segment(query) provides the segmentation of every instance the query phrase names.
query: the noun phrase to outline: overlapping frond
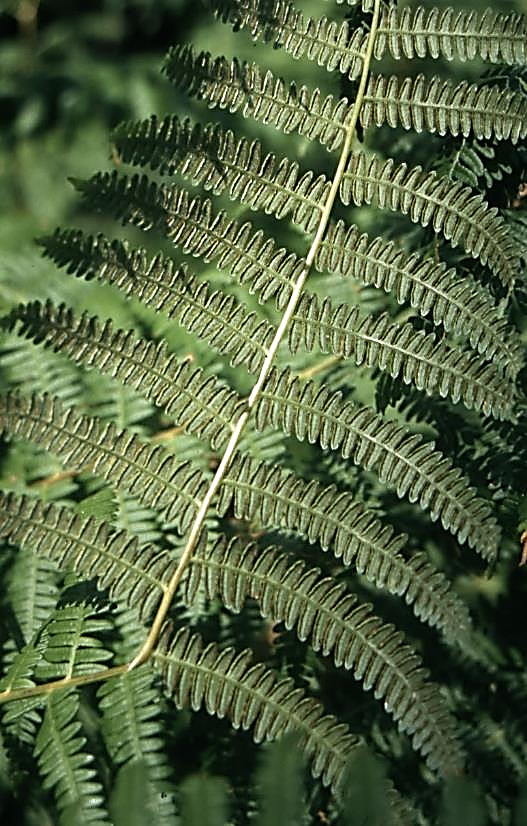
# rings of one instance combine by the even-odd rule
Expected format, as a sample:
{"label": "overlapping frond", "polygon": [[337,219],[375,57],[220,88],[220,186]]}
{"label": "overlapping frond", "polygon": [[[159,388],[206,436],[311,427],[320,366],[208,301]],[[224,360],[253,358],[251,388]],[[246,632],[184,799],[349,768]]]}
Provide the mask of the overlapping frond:
{"label": "overlapping frond", "polygon": [[139,298],[145,305],[150,306],[176,320],[189,331],[206,340],[217,352],[229,355],[233,366],[244,365],[251,372],[256,372],[261,366],[275,329],[270,323],[259,317],[231,295],[211,290],[207,283],[198,281],[184,265],[176,265],[170,258],[161,255],[149,256],[144,249],[131,249],[119,240],[110,241],[103,236],[92,237],[75,230],[57,233],[42,242],[48,255],[75,275],[100,278],[119,287],[127,296]]}
{"label": "overlapping frond", "polygon": [[518,250],[503,219],[497,214],[497,209],[489,207],[482,196],[460,182],[439,176],[434,172],[425,173],[420,166],[409,168],[406,163],[396,165],[392,159],[382,160],[375,156],[367,157],[362,151],[352,154],[340,188],[341,198],[344,204],[371,204],[407,214],[412,221],[426,226],[430,224],[436,233],[442,233],[454,247],[462,243],[465,250],[491,268],[493,272],[507,286],[512,286],[518,271]]}
{"label": "overlapping frond", "polygon": [[93,761],[93,757],[85,748],[87,739],[81,731],[81,723],[79,719],[79,695],[70,690],[52,694],[48,696],[44,718],[35,743],[35,754],[38,759],[39,770],[43,778],[43,786],[54,790],[57,805],[62,814],[61,821],[65,826],[75,826],[80,823],[92,826],[110,826],[110,821],[103,807],[104,797],[102,785],[96,777],[95,769],[90,765]]}
{"label": "overlapping frond", "polygon": [[[479,58],[491,62],[511,65],[526,64],[527,29],[524,18],[518,14],[506,14],[488,9],[484,11],[417,7],[400,9],[393,5],[383,4],[377,30],[373,55],[378,60],[388,52],[394,59],[423,57],[468,60]],[[307,57],[330,71],[338,70],[354,80],[361,71],[368,33],[365,27],[352,28],[348,21],[335,22],[325,17],[314,19],[305,15],[287,0],[276,0],[271,4],[261,0],[208,0],[208,4],[223,21],[233,24],[235,29],[248,29],[253,39],[271,43],[276,48],[282,48],[296,59]]]}
{"label": "overlapping frond", "polygon": [[35,675],[39,681],[49,681],[55,679],[69,678],[76,675],[93,673],[100,670],[101,666],[113,656],[111,651],[104,647],[98,635],[109,631],[112,627],[108,616],[103,616],[100,608],[87,604],[61,605],[55,609],[42,632],[45,645],[42,659],[35,670]]}
{"label": "overlapping frond", "polygon": [[156,666],[161,670],[169,694],[178,708],[189,706],[197,712],[203,705],[208,713],[222,718],[228,716],[234,728],[253,729],[254,742],[276,739],[289,731],[295,731],[299,736],[299,742],[312,762],[313,777],[321,777],[323,783],[336,789],[343,775],[347,755],[362,742],[333,717],[324,714],[322,706],[299,689],[290,678],[280,679],[276,673],[260,663],[252,664],[252,652],[246,650],[238,653],[232,648],[221,649],[215,644],[204,645],[200,637],[184,627],[157,648],[153,655]]}
{"label": "overlapping frond", "polygon": [[466,541],[486,559],[495,558],[501,533],[488,503],[477,496],[469,481],[451,461],[435,449],[434,442],[426,441],[418,434],[411,434],[406,428],[375,413],[371,409],[343,401],[342,396],[312,381],[305,382],[292,378],[288,371],[273,373],[263,392],[256,413],[257,427],[265,422],[311,442],[319,441],[323,448],[339,449],[342,456],[367,469],[373,469],[382,481],[395,489],[399,496],[404,496],[429,511],[433,520],[440,519],[443,527],[455,534],[460,542]]}
{"label": "overlapping frond", "polygon": [[71,570],[88,578],[97,576],[100,588],[109,588],[110,596],[124,600],[135,607],[141,616],[146,619],[157,603],[175,565],[167,553],[153,547],[139,547],[136,537],[112,530],[108,524],[89,517],[83,517],[71,509],[60,505],[44,504],[38,499],[12,494],[0,494],[0,536],[6,541],[24,548],[32,548],[36,554],[52,562],[62,571]]}
{"label": "overlapping frond", "polygon": [[146,798],[144,805],[155,817],[155,822],[161,826],[174,826],[174,807],[169,785],[170,769],[165,751],[162,712],[155,676],[150,666],[146,665],[112,679],[102,684],[98,692],[98,704],[102,715],[101,726],[104,742],[114,764],[120,768],[116,783],[130,764],[144,765],[146,780]]}
{"label": "overlapping frond", "polygon": [[230,198],[280,218],[290,215],[293,222],[309,233],[315,231],[330,185],[325,175],[315,175],[312,171],[302,172],[299,164],[286,158],[279,160],[271,153],[265,151],[260,141],[237,136],[230,130],[223,129],[219,124],[193,124],[188,120],[181,120],[176,116],[168,116],[160,121],[154,115],[149,120],[120,124],[113,133],[113,140],[123,162],[149,167],[163,174],[179,173],[194,184],[216,194],[227,193]]}
{"label": "overlapping frond", "polygon": [[173,84],[190,95],[207,101],[210,108],[219,107],[272,125],[287,133],[296,132],[312,140],[317,140],[330,150],[337,149],[342,143],[345,133],[345,122],[350,110],[348,100],[323,95],[318,89],[311,91],[305,86],[299,88],[294,84],[288,85],[269,70],[263,70],[254,63],[241,62],[237,59],[214,58],[207,52],[197,53],[191,46],[174,46],[169,51],[163,69]]}
{"label": "overlapping frond", "polygon": [[135,175],[130,177],[102,173],[94,176],[89,180],[77,183],[87,205],[93,208],[112,213],[124,223],[130,222],[144,230],[156,229],[184,251],[207,262],[216,261],[219,268],[228,270],[242,284],[247,285],[252,292],[258,291],[261,302],[279,292],[279,307],[285,306],[296,278],[303,268],[303,260],[283,247],[279,247],[273,239],[266,236],[261,230],[255,231],[251,222],[239,223],[224,211],[214,212],[211,200],[192,196],[184,189],[158,185],[144,176]]}
{"label": "overlapping frond", "polygon": [[[345,132],[345,124],[352,108],[346,98],[336,99],[333,95],[323,96],[320,90],[285,82],[253,62],[241,62],[237,59],[214,58],[207,52],[196,53],[192,47],[176,46],[169,51],[164,68],[169,79],[188,94],[206,101],[210,108],[219,107],[270,124],[287,133],[296,132],[333,150],[341,145]],[[473,135],[478,139],[509,140],[516,143],[527,135],[527,100],[522,94],[495,86],[480,86],[465,81],[455,84],[437,77],[427,78],[421,74],[416,77],[401,79],[395,76],[370,76],[360,112],[360,121],[363,128],[384,124],[445,135]]]}
{"label": "overlapping frond", "polygon": [[82,415],[74,408],[64,408],[58,399],[37,396],[25,397],[18,394],[10,394],[0,398],[0,430],[7,435],[31,440],[53,453],[67,466],[78,471],[87,470],[103,478],[114,486],[138,497],[144,504],[155,505],[161,516],[181,532],[188,530],[206,487],[202,472],[187,461],[178,461],[161,446],[147,443],[128,430],[118,430],[113,423],[105,423],[98,419]]}
{"label": "overlapping frond", "polygon": [[461,764],[461,752],[454,733],[454,724],[436,687],[427,681],[427,675],[418,656],[403,640],[403,635],[374,615],[370,605],[363,604],[332,577],[322,577],[320,569],[308,567],[304,562],[270,548],[260,549],[255,546],[245,546],[237,540],[227,543],[221,539],[201,552],[193,560],[186,586],[185,597],[191,604],[198,588],[203,587],[209,599],[219,595],[226,606],[239,613],[248,596],[258,601],[262,615],[276,622],[284,622],[287,629],[294,629],[301,641],[309,639],[313,649],[332,656],[337,666],[352,670],[356,679],[362,681],[364,690],[371,690],[397,722],[400,730],[410,734],[414,747],[422,753],[433,770],[445,771]]}
{"label": "overlapping frond", "polygon": [[167,353],[166,341],[159,343],[138,338],[134,331],[114,330],[112,322],[108,321],[103,324],[86,313],[77,318],[72,310],[64,305],[55,308],[51,301],[44,305],[36,302],[14,309],[5,324],[19,325],[20,332],[37,343],[42,342],[47,346],[61,350],[77,363],[89,368],[93,367],[136,388],[157,405],[164,408],[168,416],[181,417],[184,422],[192,425],[193,432],[217,445],[225,441],[232,420],[241,403],[237,395],[218,379],[207,375],[188,361]]}

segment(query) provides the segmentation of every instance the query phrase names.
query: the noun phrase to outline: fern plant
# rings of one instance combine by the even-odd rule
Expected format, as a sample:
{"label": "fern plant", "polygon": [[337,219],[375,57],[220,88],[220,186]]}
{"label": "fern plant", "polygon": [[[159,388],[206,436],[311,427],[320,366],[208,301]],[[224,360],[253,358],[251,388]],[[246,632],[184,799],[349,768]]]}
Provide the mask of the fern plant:
{"label": "fern plant", "polygon": [[[106,283],[134,302],[135,329],[53,301],[24,303],[6,314],[4,367],[14,386],[0,400],[0,424],[8,445],[0,528],[5,546],[3,720],[4,774],[19,789],[31,764],[41,773],[38,804],[68,823],[119,823],[127,787],[139,789],[142,813],[160,823],[194,823],[199,802],[192,770],[220,773],[216,742],[230,730],[201,720],[200,709],[263,742],[294,733],[312,771],[308,804],[294,816],[312,822],[342,822],[348,779],[365,740],[388,759],[395,783],[374,772],[385,817],[396,823],[435,823],[440,782],[466,773],[482,783],[488,815],[494,823],[511,824],[517,788],[524,776],[527,747],[516,718],[525,695],[524,654],[489,625],[484,582],[497,583],[515,560],[522,481],[499,470],[520,447],[524,421],[521,299],[523,272],[520,185],[525,171],[527,26],[521,15],[364,2],[340,20],[306,15],[284,0],[206,0],[217,18],[263,43],[261,53],[317,63],[321,89],[289,81],[253,60],[227,59],[180,44],[169,51],[163,70],[173,84],[203,105],[220,110],[217,124],[172,115],[119,125],[112,136],[118,169],[75,182],[86,210],[103,212],[128,227],[128,240],[63,228],[41,241],[45,253],[70,277]],[[231,802],[219,784],[210,786],[214,822],[245,823],[253,817],[258,794],[250,779],[255,755],[242,735],[227,748],[247,752],[247,766],[229,774]],[[502,738],[495,743],[473,728],[481,704]],[[290,136],[291,158],[270,152],[270,126]],[[48,358],[57,378],[46,388],[27,360]],[[491,759],[499,748],[514,767],[506,781]],[[437,62],[445,77],[422,73],[424,59]],[[479,163],[480,157],[509,157],[508,166]],[[447,76],[447,60],[465,74],[459,82]],[[193,755],[190,768],[178,754],[181,747]],[[339,75],[342,90],[323,91]],[[399,157],[387,156],[383,145],[392,142]],[[502,67],[481,74],[482,62]],[[202,749],[188,746],[193,731]]]}

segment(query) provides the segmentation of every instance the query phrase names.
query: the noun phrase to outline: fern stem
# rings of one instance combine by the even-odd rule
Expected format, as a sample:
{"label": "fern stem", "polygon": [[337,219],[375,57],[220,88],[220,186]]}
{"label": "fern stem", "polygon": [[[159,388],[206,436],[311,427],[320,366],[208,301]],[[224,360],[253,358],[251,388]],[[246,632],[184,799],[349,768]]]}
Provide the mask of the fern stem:
{"label": "fern stem", "polygon": [[328,196],[323,208],[318,227],[305,260],[305,264],[295,283],[286,308],[269,348],[257,379],[246,402],[246,407],[236,423],[222,458],[196,516],[177,567],[159,605],[156,615],[144,644],[136,656],[129,664],[130,670],[144,663],[152,653],[176,590],[195,550],[210,504],[231,463],[240,438],[253,408],[259,399],[263,387],[270,373],[277,351],[297,307],[305,283],[324,237],[347,164],[366,88],[380,12],[380,0],[376,0],[358,92],[346,131],[346,135]]}
{"label": "fern stem", "polygon": [[296,281],[283,316],[269,347],[258,377],[246,402],[245,410],[241,413],[233,429],[222,458],[191,526],[185,546],[175,571],[165,590],[144,643],[134,658],[128,663],[88,675],[73,677],[23,689],[0,692],[0,704],[8,701],[50,692],[68,686],[85,684],[105,680],[131,670],[146,662],[151,657],[178,586],[196,548],[203,525],[212,500],[222,481],[233,459],[239,441],[252,410],[258,401],[263,387],[271,371],[276,353],[298,305],[304,285],[323,240],[349,157],[366,88],[379,19],[381,0],[375,0],[375,4],[357,96],[346,129],[346,134],[339,159],[315,235],[305,259],[305,264]]}

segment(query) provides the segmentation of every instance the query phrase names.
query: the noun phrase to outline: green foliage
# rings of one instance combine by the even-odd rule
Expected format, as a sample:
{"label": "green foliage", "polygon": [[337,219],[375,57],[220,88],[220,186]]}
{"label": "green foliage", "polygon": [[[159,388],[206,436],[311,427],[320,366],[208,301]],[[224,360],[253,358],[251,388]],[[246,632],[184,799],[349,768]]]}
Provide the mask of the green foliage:
{"label": "green foliage", "polygon": [[257,826],[271,826],[278,822],[288,826],[299,826],[307,821],[303,779],[301,753],[295,737],[287,734],[280,740],[270,745],[262,755],[260,766],[256,775],[256,782],[260,804],[258,816],[256,820]]}
{"label": "green foliage", "polygon": [[[208,0],[198,11],[177,1],[125,0],[61,19],[53,5],[14,2],[5,13],[17,34],[2,60],[9,80],[1,97],[15,117],[0,142],[0,171],[10,218],[0,237],[3,255],[0,425],[5,453],[0,468],[2,739],[0,746],[0,808],[4,822],[181,826],[446,824],[517,826],[524,821],[527,741],[522,731],[527,684],[523,635],[526,580],[515,568],[525,523],[525,185],[527,178],[527,29],[523,15],[498,3],[487,11],[353,1],[322,16],[314,1],[298,9],[286,0]],[[131,51],[135,37],[144,54],[123,65],[109,57],[112,43]],[[170,47],[160,80],[145,55],[156,45]],[[19,208],[27,233],[40,236],[41,260],[14,229]],[[38,206],[57,171],[53,153],[62,164],[56,197],[45,210]],[[94,147],[110,126],[113,130],[111,161]],[[194,45],[163,41],[184,24]],[[349,154],[339,157],[356,114],[358,127]],[[39,180],[36,173],[40,142],[48,141]],[[61,190],[68,173],[81,199]],[[234,59],[199,50],[206,41]],[[217,122],[204,123],[204,105],[216,110]],[[15,93],[16,65],[22,66],[22,91]]]}
{"label": "green foliage", "polygon": [[393,820],[391,812],[386,797],[381,794],[373,794],[372,790],[381,788],[385,777],[384,767],[371,753],[368,749],[363,748],[354,756],[349,765],[342,805],[342,823],[351,826],[362,824],[371,824],[371,826],[380,826],[389,825]]}

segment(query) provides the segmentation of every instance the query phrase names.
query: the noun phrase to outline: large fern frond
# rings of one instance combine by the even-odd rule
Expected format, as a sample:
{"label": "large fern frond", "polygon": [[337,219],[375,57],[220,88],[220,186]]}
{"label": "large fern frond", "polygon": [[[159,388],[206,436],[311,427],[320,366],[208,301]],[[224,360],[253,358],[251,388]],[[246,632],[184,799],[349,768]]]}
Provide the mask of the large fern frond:
{"label": "large fern frond", "polygon": [[460,764],[460,749],[454,734],[455,726],[436,687],[426,681],[427,674],[415,652],[407,645],[402,643],[402,634],[376,617],[369,606],[364,604],[331,577],[322,578],[320,569],[307,567],[304,562],[270,548],[260,549],[255,546],[244,546],[237,540],[227,543],[221,539],[194,557],[186,585],[185,598],[191,604],[198,589],[204,585],[208,599],[219,595],[226,606],[238,613],[249,596],[258,601],[262,615],[276,622],[284,622],[287,629],[294,629],[301,641],[309,638],[313,648],[333,657],[337,666],[352,670],[356,679],[362,681],[364,690],[372,690],[376,699],[382,699],[386,710],[398,723],[400,730],[410,734],[414,747],[425,756],[431,769],[443,771]]}

